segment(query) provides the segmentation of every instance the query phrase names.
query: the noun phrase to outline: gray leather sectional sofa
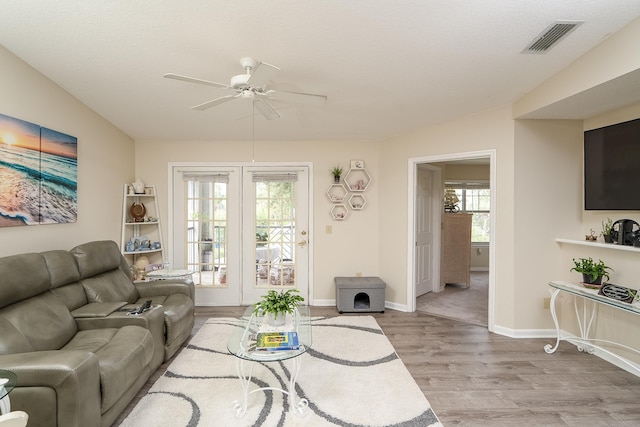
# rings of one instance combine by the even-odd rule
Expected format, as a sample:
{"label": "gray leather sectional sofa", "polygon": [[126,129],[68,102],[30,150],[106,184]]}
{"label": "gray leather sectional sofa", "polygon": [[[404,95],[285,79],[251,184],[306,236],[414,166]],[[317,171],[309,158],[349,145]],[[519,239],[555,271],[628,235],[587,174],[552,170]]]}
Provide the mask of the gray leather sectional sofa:
{"label": "gray leather sectional sofa", "polygon": [[[38,253],[27,253],[0,258],[0,367],[17,373],[17,387],[9,394],[12,410],[23,410],[29,414],[29,426],[91,427],[111,425],[160,364],[173,356],[190,335],[194,322],[194,286],[191,281],[179,280],[133,283],[129,268],[116,243],[111,241],[95,241],[78,246],[70,251],[56,250]],[[152,301],[152,308],[136,316],[127,312],[148,300]]]}

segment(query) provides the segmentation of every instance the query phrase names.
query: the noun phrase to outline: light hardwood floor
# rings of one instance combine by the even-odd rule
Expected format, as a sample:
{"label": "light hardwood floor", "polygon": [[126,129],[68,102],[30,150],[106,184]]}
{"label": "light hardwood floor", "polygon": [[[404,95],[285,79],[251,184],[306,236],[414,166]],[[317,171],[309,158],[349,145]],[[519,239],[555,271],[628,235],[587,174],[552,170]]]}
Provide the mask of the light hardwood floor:
{"label": "light hardwood floor", "polygon": [[[640,378],[594,356],[578,352],[575,346],[562,342],[557,353],[550,355],[544,352],[543,345],[552,341],[548,339],[513,339],[491,333],[484,327],[422,313],[406,313],[388,310],[384,314],[372,313],[445,426],[634,426],[640,425]],[[198,307],[194,334],[209,317],[239,317],[245,309],[241,307]],[[118,425],[135,404],[169,365],[170,361],[160,367],[114,425]],[[329,317],[339,315],[334,307],[312,307],[312,315]]]}

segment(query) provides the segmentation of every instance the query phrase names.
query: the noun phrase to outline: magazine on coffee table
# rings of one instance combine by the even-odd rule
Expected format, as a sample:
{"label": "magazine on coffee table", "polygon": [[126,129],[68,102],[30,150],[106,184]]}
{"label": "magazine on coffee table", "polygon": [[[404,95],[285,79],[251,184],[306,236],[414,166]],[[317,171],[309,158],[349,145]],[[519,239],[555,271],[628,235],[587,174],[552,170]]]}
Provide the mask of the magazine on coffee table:
{"label": "magazine on coffee table", "polygon": [[256,350],[261,351],[277,351],[298,350],[300,346],[297,332],[259,332],[256,336]]}

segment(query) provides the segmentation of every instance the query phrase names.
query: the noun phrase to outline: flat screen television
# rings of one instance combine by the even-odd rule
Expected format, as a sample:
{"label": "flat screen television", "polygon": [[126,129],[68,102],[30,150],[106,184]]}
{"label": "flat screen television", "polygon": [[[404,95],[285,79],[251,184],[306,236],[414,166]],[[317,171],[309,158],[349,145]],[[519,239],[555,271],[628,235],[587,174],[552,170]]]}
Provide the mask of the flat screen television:
{"label": "flat screen television", "polygon": [[584,132],[584,194],[585,210],[640,210],[640,119],[633,120]]}

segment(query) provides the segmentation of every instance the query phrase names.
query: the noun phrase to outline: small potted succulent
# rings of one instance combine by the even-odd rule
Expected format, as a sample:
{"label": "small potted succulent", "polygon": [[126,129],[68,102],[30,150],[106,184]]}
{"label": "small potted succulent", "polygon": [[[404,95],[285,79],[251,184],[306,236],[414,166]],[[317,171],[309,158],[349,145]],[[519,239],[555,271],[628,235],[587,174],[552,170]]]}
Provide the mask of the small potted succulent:
{"label": "small potted succulent", "polygon": [[287,313],[293,314],[298,305],[304,301],[303,297],[298,295],[299,289],[290,289],[285,291],[281,291],[269,290],[266,295],[262,296],[260,301],[254,305],[253,314],[260,316],[266,316],[267,323],[273,326],[279,326],[284,325]]}
{"label": "small potted succulent", "polygon": [[583,275],[583,285],[590,287],[601,287],[603,278],[607,280],[610,278],[608,271],[613,271],[613,269],[605,264],[602,260],[595,261],[590,257],[588,258],[583,258],[573,259],[574,267],[569,271],[575,271]]}
{"label": "small potted succulent", "polygon": [[611,233],[613,226],[613,221],[611,218],[607,218],[607,220],[602,222],[602,233],[601,233],[604,239],[605,243],[612,243],[613,241],[611,234]]}
{"label": "small potted succulent", "polygon": [[333,176],[334,176],[334,182],[338,183],[340,182],[340,178],[343,171],[343,169],[341,165],[336,165],[338,166],[334,166],[330,171]]}

